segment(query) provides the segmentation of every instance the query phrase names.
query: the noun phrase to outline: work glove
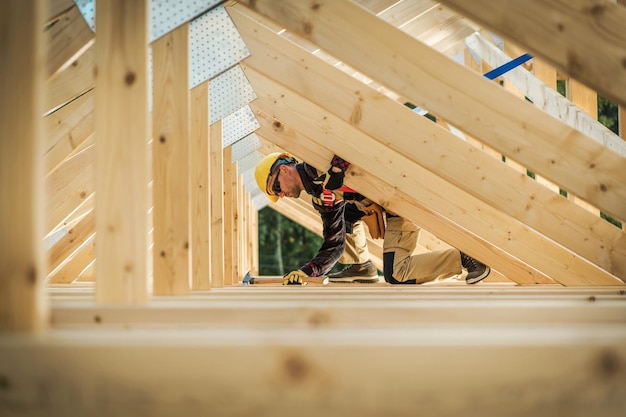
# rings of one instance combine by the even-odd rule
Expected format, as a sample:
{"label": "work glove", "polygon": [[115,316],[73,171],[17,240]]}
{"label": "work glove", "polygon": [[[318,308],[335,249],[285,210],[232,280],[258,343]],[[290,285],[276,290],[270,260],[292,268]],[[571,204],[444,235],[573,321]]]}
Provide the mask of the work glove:
{"label": "work glove", "polygon": [[301,270],[294,270],[284,275],[283,280],[283,285],[305,285],[308,283],[303,280],[309,277],[306,273]]}
{"label": "work glove", "polygon": [[[331,171],[337,172],[337,169],[342,171],[340,172],[345,172],[350,165],[351,164],[347,161],[336,155],[334,155],[331,161]],[[334,171],[332,168],[336,168]]]}

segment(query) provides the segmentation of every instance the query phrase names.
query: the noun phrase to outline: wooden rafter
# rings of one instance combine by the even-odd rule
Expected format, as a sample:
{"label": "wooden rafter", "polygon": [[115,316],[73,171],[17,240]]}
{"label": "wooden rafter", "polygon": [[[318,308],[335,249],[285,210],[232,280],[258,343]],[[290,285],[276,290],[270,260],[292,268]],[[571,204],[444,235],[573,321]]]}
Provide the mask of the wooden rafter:
{"label": "wooden rafter", "polygon": [[626,183],[615,177],[615,172],[626,172],[626,159],[590,140],[583,134],[555,120],[529,103],[524,103],[481,76],[459,65],[348,1],[336,1],[312,9],[297,1],[272,1],[254,2],[242,1],[254,9],[272,18],[333,54],[366,75],[409,97],[413,102],[443,117],[497,150],[557,183],[611,215],[621,218],[626,215]]}
{"label": "wooden rafter", "polygon": [[[473,146],[457,139],[454,135],[383,96],[264,27],[238,13],[238,9],[231,12],[253,55],[245,61],[244,68],[253,67],[290,88],[408,158],[509,215],[571,249],[610,272],[626,278],[626,236],[617,228],[562,198],[555,198],[555,194],[528,177],[522,176],[499,161],[475,150]],[[588,231],[596,228],[602,229],[593,235]],[[546,216],[551,216],[554,220],[548,222]]]}
{"label": "wooden rafter", "polygon": [[508,0],[494,2],[483,0],[469,2],[462,0],[444,0],[440,2],[475,21],[504,35],[552,64],[558,69],[583,82],[609,98],[622,105],[626,105],[626,72],[623,59],[626,55],[626,32],[623,28],[626,17],[626,9],[614,2],[607,1],[599,2],[591,0],[555,0],[548,2],[537,0],[522,1]]}

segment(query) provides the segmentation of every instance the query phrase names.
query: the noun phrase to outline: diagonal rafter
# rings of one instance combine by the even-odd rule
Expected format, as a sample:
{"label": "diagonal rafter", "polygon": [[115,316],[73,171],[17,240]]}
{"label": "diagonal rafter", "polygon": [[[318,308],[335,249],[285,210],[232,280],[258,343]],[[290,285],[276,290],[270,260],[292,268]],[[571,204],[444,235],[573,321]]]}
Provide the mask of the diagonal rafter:
{"label": "diagonal rafter", "polygon": [[626,236],[616,227],[555,194],[525,175],[520,175],[514,170],[488,155],[476,151],[473,146],[456,138],[453,134],[375,91],[267,28],[246,17],[250,12],[243,8],[232,8],[231,13],[252,54],[242,65],[251,79],[258,78],[248,70],[252,68],[277,80],[321,107],[368,134],[387,146],[467,192],[554,240],[611,273],[626,278]]}
{"label": "diagonal rafter", "polygon": [[407,97],[417,104],[432,111],[481,140],[488,145],[519,162],[611,215],[626,219],[626,183],[616,173],[626,172],[626,158],[620,156],[530,104],[525,103],[478,74],[454,62],[349,1],[334,1],[309,7],[308,3],[293,1],[247,1],[240,2],[273,19],[341,59],[359,71]]}

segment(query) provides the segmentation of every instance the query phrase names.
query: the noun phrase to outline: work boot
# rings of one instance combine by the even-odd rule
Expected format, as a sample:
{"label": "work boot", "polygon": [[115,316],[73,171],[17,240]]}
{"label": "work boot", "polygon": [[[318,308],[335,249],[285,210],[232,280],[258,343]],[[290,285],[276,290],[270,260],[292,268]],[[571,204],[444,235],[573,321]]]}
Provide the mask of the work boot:
{"label": "work boot", "polygon": [[349,282],[371,283],[379,281],[378,273],[377,269],[370,260],[360,264],[353,264],[347,267],[340,272],[328,275],[330,282],[342,283]]}
{"label": "work boot", "polygon": [[473,258],[462,252],[461,253],[461,261],[463,268],[467,269],[466,284],[474,284],[479,282],[488,276],[490,272],[490,267]]}

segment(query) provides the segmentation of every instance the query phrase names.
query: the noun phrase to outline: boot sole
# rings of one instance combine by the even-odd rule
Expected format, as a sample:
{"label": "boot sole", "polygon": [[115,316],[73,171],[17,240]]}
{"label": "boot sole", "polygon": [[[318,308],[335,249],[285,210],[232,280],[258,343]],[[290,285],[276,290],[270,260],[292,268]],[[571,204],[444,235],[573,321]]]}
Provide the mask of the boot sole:
{"label": "boot sole", "polygon": [[378,276],[376,277],[356,277],[334,278],[330,278],[329,276],[329,282],[333,283],[350,283],[354,282],[361,283],[374,283],[379,282],[379,278]]}
{"label": "boot sole", "polygon": [[479,282],[486,278],[490,273],[490,267],[487,266],[484,272],[480,275],[471,279],[466,279],[466,283],[471,285]]}

